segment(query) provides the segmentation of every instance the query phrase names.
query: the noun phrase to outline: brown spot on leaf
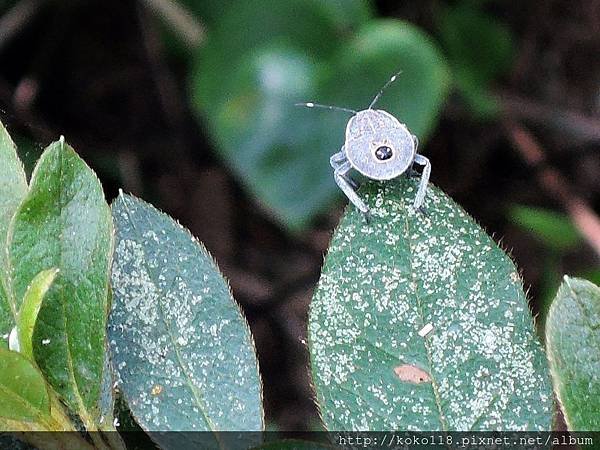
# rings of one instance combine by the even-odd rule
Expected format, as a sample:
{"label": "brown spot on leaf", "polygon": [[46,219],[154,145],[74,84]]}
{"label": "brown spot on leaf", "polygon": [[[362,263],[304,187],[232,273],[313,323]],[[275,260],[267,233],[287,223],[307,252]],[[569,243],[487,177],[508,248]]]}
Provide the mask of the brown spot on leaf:
{"label": "brown spot on leaf", "polygon": [[393,369],[395,373],[401,381],[413,383],[418,384],[431,381],[430,375],[425,371],[415,366],[408,364],[404,364]]}

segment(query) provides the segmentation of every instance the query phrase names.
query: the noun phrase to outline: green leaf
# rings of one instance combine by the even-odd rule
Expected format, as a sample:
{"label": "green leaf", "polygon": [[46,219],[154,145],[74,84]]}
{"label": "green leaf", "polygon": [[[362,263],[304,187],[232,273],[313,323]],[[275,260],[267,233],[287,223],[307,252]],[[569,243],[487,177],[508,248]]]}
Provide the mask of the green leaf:
{"label": "green leaf", "polygon": [[460,4],[455,7],[447,9],[443,15],[440,30],[441,40],[453,65],[466,67],[483,82],[490,81],[510,68],[515,51],[512,33],[506,26],[496,19],[484,13],[470,5]]}
{"label": "green leaf", "polygon": [[51,286],[59,270],[57,269],[49,269],[41,272],[33,279],[24,296],[18,316],[17,324],[20,352],[32,361],[34,361],[32,340],[33,336],[34,328],[44,297]]}
{"label": "green leaf", "polygon": [[[355,37],[336,46],[336,51],[320,48],[341,40],[326,33],[327,25],[311,19],[303,22],[305,14],[300,16],[300,28],[311,27],[310,37],[319,39],[319,46],[310,40],[279,37],[268,44],[248,37],[255,47],[238,56],[220,47],[212,49],[199,59],[198,68],[193,84],[195,105],[204,115],[217,145],[217,150],[252,192],[277,219],[293,230],[306,226],[316,214],[325,211],[340,194],[334,181],[328,158],[343,146],[345,125],[349,117],[339,113],[302,109],[294,105],[299,102],[314,101],[365,109],[383,84],[400,69],[405,70],[395,84],[386,92],[379,106],[395,115],[423,140],[434,126],[448,88],[448,72],[442,57],[429,37],[414,26],[401,21],[374,21],[363,27]],[[235,66],[234,70],[219,69],[213,53],[226,62],[227,67]],[[296,17],[288,11],[288,15],[295,21]],[[264,28],[265,20],[261,19],[260,27]]]}
{"label": "green leaf", "polygon": [[369,224],[353,207],[346,213],[333,238],[310,310],[309,337],[313,376],[324,424],[331,430],[550,430],[552,418],[552,393],[544,354],[533,330],[533,325],[519,276],[512,262],[460,207],[434,186],[429,185],[423,213],[412,208],[418,180],[403,177],[396,182],[367,184],[359,193],[371,207],[372,218]]}
{"label": "green leaf", "polygon": [[[277,219],[295,229],[305,225],[315,211],[324,210],[335,198],[337,193],[328,160],[332,149],[336,149],[343,134],[345,117],[332,115],[324,116],[301,110],[293,105],[315,94],[318,89],[317,80],[319,68],[313,61],[301,52],[287,47],[278,46],[257,52],[241,64],[239,70],[240,88],[211,120],[218,143],[217,150]],[[330,130],[340,130],[339,136]],[[323,128],[329,125],[327,134]]]}
{"label": "green leaf", "polygon": [[[291,19],[285,16],[278,16],[274,13],[270,13],[272,8],[283,8],[277,11],[285,11],[285,2],[270,2],[271,8],[264,10],[266,2],[258,0],[182,0],[181,2],[191,14],[198,18],[207,26],[209,34],[216,28],[223,27],[221,21],[230,21],[234,15],[247,22],[254,22],[258,27],[261,17],[272,19],[274,17],[278,20],[285,21]],[[324,13],[335,26],[341,31],[351,28],[368,20],[373,14],[371,2],[367,0],[303,0],[286,6],[292,10],[299,7],[312,11]],[[282,31],[293,33],[294,24],[290,24],[280,27]],[[266,33],[275,33],[274,29],[269,27]],[[244,45],[247,43],[242,41],[237,45]],[[237,32],[244,32],[244,29]]]}
{"label": "green leaf", "polygon": [[37,422],[50,416],[50,401],[45,382],[41,374],[28,359],[19,353],[0,348],[0,417],[12,420]]}
{"label": "green leaf", "polygon": [[[113,309],[110,317],[109,336],[113,363],[120,383],[120,389],[133,415],[145,431],[204,431],[227,430],[247,431],[263,429],[263,414],[261,402],[261,387],[252,339],[246,323],[232,297],[229,288],[209,254],[183,227],[148,204],[132,196],[121,194],[112,206],[116,230],[116,246],[112,271]],[[193,445],[196,438],[203,439],[207,436],[195,433],[156,433],[151,436],[165,449]]]}
{"label": "green leaf", "polygon": [[[98,426],[101,431],[116,431],[114,426],[116,398],[114,369],[110,354],[110,349],[108,343],[108,336],[107,334],[105,345],[104,361],[102,375],[102,380],[100,392],[100,397],[98,405]],[[108,311],[111,311],[113,299],[112,289],[109,285],[108,296]]]}
{"label": "green leaf", "polygon": [[568,216],[551,210],[526,206],[521,206],[517,205],[510,209],[509,216],[513,222],[529,232],[551,248],[560,251],[564,251],[574,247],[582,242],[581,236]]}
{"label": "green leaf", "polygon": [[590,269],[592,270],[587,270],[583,272],[580,276],[580,278],[583,278],[588,280],[597,285],[600,285],[600,269]]}
{"label": "green leaf", "polygon": [[495,100],[487,92],[492,81],[507,71],[511,66],[515,53],[514,39],[510,29],[496,19],[480,11],[478,6],[461,3],[456,6],[448,9],[442,14],[439,29],[440,39],[446,51],[452,67],[456,85],[472,109],[474,114],[483,118],[487,117],[498,111]]}
{"label": "green leaf", "polygon": [[[333,76],[329,78],[323,87],[322,98],[325,102],[357,109],[365,109],[383,85],[394,74],[401,71],[395,82],[389,86],[375,107],[385,110],[393,114],[424,142],[433,129],[435,125],[449,89],[450,77],[446,62],[433,40],[424,32],[417,27],[407,22],[388,19],[373,21],[364,26],[349,44],[341,49],[334,59]],[[343,137],[343,129],[339,132]]]}
{"label": "green leaf", "polygon": [[[210,49],[219,45],[232,46],[235,50],[252,48],[256,42],[263,43],[273,40],[278,40],[282,36],[292,36],[293,41],[313,39],[314,35],[321,32],[320,28],[309,29],[303,27],[305,22],[315,20],[324,21],[326,30],[332,29],[337,36],[343,36],[372,17],[373,9],[370,0],[288,0],[284,2],[277,2],[262,0],[181,0],[182,6],[193,16],[197,18],[207,32],[208,48],[201,51],[210,53]],[[163,21],[163,39],[170,54],[186,65],[193,58],[194,49],[177,34],[171,25]],[[225,33],[221,34],[224,28],[231,34],[228,39]],[[299,28],[304,29],[304,36],[297,32]],[[218,54],[213,56],[222,61]],[[268,21],[269,27],[262,26]],[[204,40],[199,46],[204,47]],[[245,23],[242,28],[239,23]],[[256,32],[255,27],[261,31]],[[323,25],[322,21],[317,25]],[[257,35],[257,41],[253,40]]]}
{"label": "green leaf", "polygon": [[228,101],[228,93],[233,89],[239,91],[236,81],[238,64],[261,48],[275,44],[286,44],[300,50],[309,50],[311,55],[330,55],[335,51],[337,39],[335,23],[335,19],[324,14],[325,9],[307,5],[307,0],[292,0],[284,2],[274,2],[270,0],[250,0],[239,2],[233,7],[227,9],[211,32],[205,45],[200,50],[192,71],[192,89],[195,103],[209,119],[214,115],[216,109]]}
{"label": "green leaf", "polygon": [[485,120],[494,118],[500,112],[500,106],[490,90],[489,86],[481,81],[472,71],[465,67],[454,67],[453,72],[454,82],[457,89],[462,95],[464,100],[471,109],[471,113],[474,118],[480,120]]}
{"label": "green leaf", "polygon": [[368,0],[307,0],[307,7],[313,7],[320,8],[328,16],[339,33],[353,29],[362,25],[373,18],[374,12],[372,1]]}
{"label": "green leaf", "polygon": [[105,201],[100,183],[94,173],[62,139],[46,148],[33,173],[29,194],[19,208],[12,223],[9,247],[12,270],[12,286],[16,299],[22,299],[28,286],[40,271],[53,267],[61,270],[44,299],[34,330],[33,347],[35,359],[48,381],[72,410],[80,415],[86,426],[90,426],[95,419],[99,398],[103,364],[107,314],[108,276],[112,242],[112,222],[109,208]]}
{"label": "green leaf", "polygon": [[564,280],[550,309],[546,323],[546,345],[555,391],[560,402],[568,428],[572,431],[600,431],[600,412],[598,405],[600,398],[600,288],[589,281],[565,276]]}
{"label": "green leaf", "polygon": [[112,431],[114,427],[113,423],[114,419],[115,399],[115,390],[114,388],[115,380],[113,376],[114,371],[112,363],[110,359],[110,351],[107,345],[105,353],[105,357],[102,375],[102,380],[99,404],[98,423],[99,429],[103,430]]}
{"label": "green leaf", "polygon": [[16,310],[9,296],[7,267],[6,260],[6,243],[9,224],[19,204],[27,193],[27,184],[23,167],[17,155],[16,148],[4,126],[0,123],[0,348],[6,348],[9,333],[15,324]]}

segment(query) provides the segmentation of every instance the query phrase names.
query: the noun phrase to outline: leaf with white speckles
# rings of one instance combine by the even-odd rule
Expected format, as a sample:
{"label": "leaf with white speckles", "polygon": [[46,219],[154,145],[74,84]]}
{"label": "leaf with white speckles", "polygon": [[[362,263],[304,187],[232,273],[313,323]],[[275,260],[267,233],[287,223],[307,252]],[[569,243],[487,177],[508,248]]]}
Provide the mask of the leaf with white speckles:
{"label": "leaf with white speckles", "polygon": [[7,233],[10,221],[19,204],[25,196],[28,188],[22,163],[18,158],[15,145],[4,127],[0,121],[0,348],[8,348],[8,337],[10,330],[15,326],[16,309],[9,296],[6,260],[6,243]]}
{"label": "leaf with white speckles", "polygon": [[582,279],[565,277],[565,278],[549,311],[546,326],[546,337],[548,357],[555,389],[570,431],[600,431],[600,410],[598,406],[600,399],[600,288],[592,283]]}
{"label": "leaf with white speckles", "polygon": [[9,258],[11,269],[11,287],[18,309],[29,285],[38,273],[53,267],[60,270],[44,297],[35,325],[32,342],[35,360],[49,383],[73,412],[77,413],[87,427],[93,426],[97,416],[105,349],[107,316],[107,301],[110,257],[112,250],[112,222],[108,205],[105,200],[101,184],[91,168],[62,139],[48,147],[41,156],[33,173],[29,192],[14,216],[9,233]]}
{"label": "leaf with white speckles", "polygon": [[[260,380],[251,336],[245,321],[231,296],[229,288],[209,254],[187,231],[168,216],[135,197],[121,194],[112,206],[116,230],[116,247],[112,271],[113,307],[110,318],[109,335],[113,363],[119,379],[120,387],[132,413],[143,429],[153,431],[263,430],[263,418]],[[181,444],[194,445],[189,439],[206,437],[195,433],[164,434],[152,432],[152,437],[164,448],[181,448]]]}
{"label": "leaf with white speckles", "polygon": [[372,219],[368,225],[354,208],[349,208],[333,238],[310,310],[309,337],[313,376],[323,420],[328,429],[363,430],[550,430],[552,418],[552,394],[545,357],[534,332],[532,321],[520,279],[512,262],[465,212],[433,185],[429,187],[425,203],[426,213],[416,212],[412,206],[418,181],[404,177],[392,182],[367,184],[360,193],[371,207]]}

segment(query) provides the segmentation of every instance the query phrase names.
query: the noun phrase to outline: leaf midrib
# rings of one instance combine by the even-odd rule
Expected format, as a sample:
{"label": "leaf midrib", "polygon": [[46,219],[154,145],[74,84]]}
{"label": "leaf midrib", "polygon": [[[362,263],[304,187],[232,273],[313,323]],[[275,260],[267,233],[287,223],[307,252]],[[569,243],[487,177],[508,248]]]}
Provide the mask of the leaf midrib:
{"label": "leaf midrib", "polygon": [[[167,330],[170,341],[174,347],[178,362],[184,375],[189,388],[193,395],[195,402],[199,408],[208,427],[213,431],[217,431],[214,425],[206,413],[207,408],[203,401],[201,394],[194,384],[190,375],[189,376],[187,365],[184,364],[179,350],[179,346],[175,340],[165,316],[161,301],[159,299],[158,306],[160,313],[161,319]],[[123,195],[122,202],[129,221],[138,238],[142,238],[143,236],[138,229],[134,220],[132,220],[131,213],[127,204],[127,199]],[[148,273],[152,275],[152,281],[163,298],[165,293],[155,282],[157,278],[147,262],[145,257],[143,263]],[[177,275],[172,279],[172,285],[175,283]],[[224,448],[218,438],[217,439],[220,447]],[[145,255],[145,248],[142,246]],[[175,267],[179,267],[177,263]]]}
{"label": "leaf midrib", "polygon": [[[425,319],[422,301],[418,294],[418,288],[419,284],[416,279],[413,267],[413,258],[414,254],[412,246],[411,229],[408,215],[405,215],[406,239],[409,255],[409,266],[411,283],[408,284],[409,289],[412,284],[414,287],[414,296],[416,301],[418,313],[421,320],[421,325],[425,326]],[[429,370],[428,370],[431,380],[431,384],[437,409],[438,409],[440,423],[443,431],[448,431],[448,427],[445,416],[443,412],[437,379],[433,371],[433,364],[430,347],[429,347],[427,338],[423,336],[422,340],[425,350],[429,366]]]}
{"label": "leaf midrib", "polygon": [[[12,398],[23,405],[26,409],[33,412],[32,417],[38,418],[42,416],[42,412],[39,408],[33,409],[37,406],[28,401],[24,397],[17,395],[13,390],[7,389],[4,383],[0,383],[0,391],[2,395],[7,397]],[[11,420],[21,420],[19,419],[8,419]],[[40,403],[40,405],[44,403]]]}
{"label": "leaf midrib", "polygon": [[[79,386],[75,377],[75,370],[71,346],[71,342],[69,338],[68,326],[69,324],[68,317],[66,313],[66,304],[64,291],[64,287],[61,282],[60,287],[60,297],[61,307],[64,319],[65,326],[64,339],[67,349],[66,353],[69,377],[74,387],[73,392],[79,406],[79,412],[85,422],[87,428],[92,425],[90,416],[80,391]],[[58,202],[61,221],[63,216],[62,211],[66,205],[63,193],[64,171],[63,172],[64,160],[65,144],[62,140],[60,143],[59,162],[59,185]],[[64,248],[65,242],[63,237],[64,233],[59,233],[60,245],[60,268],[64,267]]]}

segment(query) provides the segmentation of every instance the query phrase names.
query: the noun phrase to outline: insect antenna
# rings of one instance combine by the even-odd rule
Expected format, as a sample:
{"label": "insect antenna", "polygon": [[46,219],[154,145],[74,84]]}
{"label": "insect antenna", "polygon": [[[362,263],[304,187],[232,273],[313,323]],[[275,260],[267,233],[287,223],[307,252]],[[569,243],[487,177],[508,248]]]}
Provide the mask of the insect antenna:
{"label": "insect antenna", "polygon": [[369,110],[372,109],[384,92],[397,78],[402,72],[402,70],[400,70],[400,71],[393,75],[384,85],[373,99],[368,108]]}
{"label": "insect antenna", "polygon": [[357,114],[357,111],[356,111],[352,109],[335,106],[319,104],[311,102],[307,102],[305,103],[296,103],[295,106],[301,106],[311,108],[319,108],[332,110],[336,111],[349,112],[347,113]]}

